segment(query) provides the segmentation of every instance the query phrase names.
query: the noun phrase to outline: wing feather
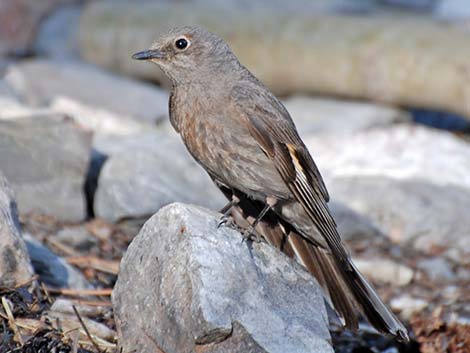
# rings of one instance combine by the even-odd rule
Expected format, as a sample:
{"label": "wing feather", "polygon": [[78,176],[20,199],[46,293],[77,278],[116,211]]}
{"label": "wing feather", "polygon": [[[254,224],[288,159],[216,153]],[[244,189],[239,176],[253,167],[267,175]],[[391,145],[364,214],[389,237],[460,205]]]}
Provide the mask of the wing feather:
{"label": "wing feather", "polygon": [[[334,221],[327,204],[329,197],[321,176],[307,149],[300,138],[288,113],[280,102],[266,90],[260,89],[250,89],[248,84],[247,87],[236,86],[232,92],[232,100],[237,108],[237,113],[244,118],[245,123],[252,136],[256,140],[260,147],[271,160],[296,200],[300,203],[305,211],[325,240],[329,248],[324,255],[316,248],[317,259],[324,268],[328,270],[323,272],[323,279],[334,284],[336,276],[342,280],[337,283],[338,287],[330,287],[333,291],[341,289],[342,284],[347,286],[347,290],[351,292],[370,322],[379,330],[393,334],[404,340],[408,339],[407,330],[388,308],[383,303],[372,287],[368,283],[352,262],[349,254],[343,245]],[[351,311],[350,302],[341,301],[344,296],[332,298],[339,310],[345,314]],[[306,238],[315,244],[315,240],[311,234],[301,234]],[[330,257],[325,257],[330,250],[334,263],[328,263]],[[354,326],[358,323],[349,317],[349,325]]]}

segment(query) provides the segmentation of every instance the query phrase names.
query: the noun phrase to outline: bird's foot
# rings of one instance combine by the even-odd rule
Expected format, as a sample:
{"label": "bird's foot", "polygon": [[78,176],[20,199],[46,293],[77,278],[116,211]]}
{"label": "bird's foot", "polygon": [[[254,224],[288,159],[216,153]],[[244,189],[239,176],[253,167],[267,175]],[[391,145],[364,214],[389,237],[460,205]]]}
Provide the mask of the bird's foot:
{"label": "bird's foot", "polygon": [[242,233],[242,242],[249,241],[259,243],[264,241],[263,237],[251,226],[249,228],[245,229]]}
{"label": "bird's foot", "polygon": [[220,218],[218,224],[217,223],[217,228],[219,228],[222,226],[226,226],[232,228],[234,224],[234,222],[233,217],[227,214],[223,214]]}

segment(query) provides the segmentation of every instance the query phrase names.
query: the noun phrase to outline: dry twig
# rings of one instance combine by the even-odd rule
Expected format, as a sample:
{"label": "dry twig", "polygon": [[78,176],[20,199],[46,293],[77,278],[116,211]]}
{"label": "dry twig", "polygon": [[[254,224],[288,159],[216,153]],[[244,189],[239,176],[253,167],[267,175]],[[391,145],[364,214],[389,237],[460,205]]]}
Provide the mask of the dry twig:
{"label": "dry twig", "polygon": [[72,307],[74,311],[74,312],[78,319],[88,338],[98,352],[101,353],[102,351],[96,343],[92,337],[84,322],[75,306],[73,305]]}
{"label": "dry twig", "polygon": [[47,289],[49,293],[56,294],[71,296],[110,296],[112,293],[112,288],[97,289],[85,290],[79,290],[63,288],[50,288],[48,287]]}
{"label": "dry twig", "polygon": [[3,296],[1,300],[2,302],[3,307],[7,315],[10,328],[14,333],[15,340],[21,345],[25,344],[24,343],[22,339],[21,335],[15,321],[14,317],[7,299]]}

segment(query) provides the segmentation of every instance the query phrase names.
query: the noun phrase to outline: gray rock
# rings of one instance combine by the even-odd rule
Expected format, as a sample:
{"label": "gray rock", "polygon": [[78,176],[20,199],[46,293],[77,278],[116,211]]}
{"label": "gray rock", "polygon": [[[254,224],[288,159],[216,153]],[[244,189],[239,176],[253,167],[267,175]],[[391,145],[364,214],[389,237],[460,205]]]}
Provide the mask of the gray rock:
{"label": "gray rock", "polygon": [[110,221],[116,221],[123,218],[136,218],[153,214],[161,207],[171,202],[178,201],[198,204],[215,209],[222,207],[226,201],[207,175],[191,158],[179,138],[161,133],[151,133],[132,137],[119,138],[101,137],[96,138],[94,144],[97,151],[109,157],[105,163],[99,177],[94,203],[94,210],[96,215]]}
{"label": "gray rock", "polygon": [[331,194],[334,199],[344,203],[357,212],[369,218],[380,231],[385,234],[394,242],[399,243],[403,246],[409,246],[432,255],[437,250],[443,251],[444,255],[453,261],[468,263],[470,258],[470,219],[467,215],[470,208],[470,190],[450,185],[442,186],[419,180],[396,180],[382,176],[335,178],[327,183]]}
{"label": "gray rock", "polygon": [[54,235],[49,236],[53,238],[61,243],[82,251],[86,251],[98,244],[98,239],[89,233],[85,226],[81,225],[79,226],[65,227],[59,231]]}
{"label": "gray rock", "polygon": [[435,283],[450,282],[454,281],[456,279],[456,275],[452,269],[448,261],[441,257],[434,257],[432,258],[424,259],[419,261],[417,265],[419,269],[425,272],[429,279]]}
{"label": "gray rock", "polygon": [[81,62],[56,61],[48,60],[27,60],[9,67],[5,76],[5,80],[24,101],[32,105],[47,105],[58,96],[65,96],[84,104],[93,107],[105,109],[128,118],[136,118],[148,122],[154,123],[167,116],[168,96],[166,92],[152,85],[117,76]]}
{"label": "gray rock", "polygon": [[401,317],[407,320],[409,320],[413,314],[422,310],[429,306],[431,304],[426,300],[422,299],[413,297],[407,294],[403,294],[400,296],[392,299],[390,303],[391,308],[395,311],[399,312]]}
{"label": "gray rock", "polygon": [[414,271],[406,265],[400,264],[391,260],[382,258],[356,258],[354,262],[362,274],[375,281],[388,283],[397,286],[404,286],[410,283],[414,275]]}
{"label": "gray rock", "polygon": [[19,210],[23,213],[34,212],[50,215],[66,221],[79,221],[84,219],[86,215],[85,200],[83,190],[89,159],[91,143],[91,136],[79,128],[69,119],[59,116],[50,116],[46,117],[25,118],[13,121],[0,121],[0,168],[11,182],[13,188],[16,194]]}
{"label": "gray rock", "polygon": [[293,96],[283,102],[295,122],[301,136],[307,136],[312,133],[325,133],[354,132],[375,127],[385,126],[400,122],[410,122],[411,119],[408,113],[398,109],[378,104],[355,101],[349,101],[301,96]]}
{"label": "gray rock", "polygon": [[78,330],[80,333],[80,340],[89,340],[87,335],[81,327],[85,326],[93,339],[99,343],[104,342],[101,340],[114,340],[116,336],[116,332],[111,329],[104,323],[98,322],[82,316],[83,326],[75,313],[70,314],[52,311],[49,311],[44,314],[44,320],[50,322],[52,327],[62,330],[65,334]]}
{"label": "gray rock", "polygon": [[82,6],[69,5],[60,8],[49,16],[42,22],[38,31],[34,45],[34,51],[43,56],[64,59],[75,59],[79,56],[78,45],[78,31],[79,19],[81,12]]}
{"label": "gray rock", "polygon": [[80,103],[80,102],[70,98],[62,96],[57,96],[52,101],[50,105],[50,110],[54,112],[67,115],[80,125],[87,129],[96,133],[107,135],[134,135],[145,132],[151,131],[156,129],[154,122],[141,121],[131,117],[126,117],[121,114],[112,112],[108,110]]}
{"label": "gray rock", "polygon": [[343,203],[362,215],[368,217],[377,228],[397,243],[406,244],[431,254],[436,248],[445,251],[447,258],[468,262],[470,245],[470,219],[464,215],[470,206],[470,145],[451,134],[416,126],[397,125],[393,127],[373,129],[352,134],[326,135],[313,135],[305,141],[325,179],[333,200]]}
{"label": "gray rock", "polygon": [[470,190],[470,144],[450,133],[424,127],[399,124],[399,125],[372,129],[364,131],[359,131],[353,134],[347,133],[312,135],[305,139],[306,144],[325,178],[330,179],[340,177],[382,176],[396,180],[421,180],[441,186],[449,185]]}
{"label": "gray rock", "polygon": [[438,4],[435,9],[434,15],[441,19],[453,21],[470,21],[470,8],[469,4],[467,0],[440,0]]}
{"label": "gray rock", "polygon": [[378,237],[386,237],[374,223],[367,217],[357,212],[343,203],[334,200],[329,202],[329,208],[332,213],[338,228],[339,233],[344,241],[348,241],[363,240]]}
{"label": "gray rock", "polygon": [[67,299],[59,297],[55,300],[50,309],[52,312],[56,312],[66,314],[74,314],[73,306],[75,306],[81,316],[90,317],[97,317],[103,315],[107,312],[112,310],[108,307],[104,306],[93,306],[85,304],[87,303],[82,304],[78,304],[77,302]]}
{"label": "gray rock", "polygon": [[1,2],[0,21],[0,55],[11,54],[20,54],[28,53],[31,49],[32,43],[37,32],[41,20],[60,5],[68,3],[77,2],[77,0],[44,0],[40,1],[20,0],[7,0]]}
{"label": "gray rock", "polygon": [[130,246],[121,264],[120,273],[112,298],[120,343],[124,351],[136,350],[141,353],[163,351],[167,353],[212,352],[257,352],[322,353],[333,352],[330,341],[326,311],[320,288],[314,279],[299,265],[266,244],[246,244],[238,232],[225,227],[217,228],[219,215],[200,208],[181,204],[173,204],[162,209],[147,222]]}
{"label": "gray rock", "polygon": [[29,234],[25,234],[24,236],[29,254],[35,273],[39,275],[41,281],[49,286],[57,288],[67,288],[79,290],[93,288],[85,278],[82,273],[71,266],[62,258],[52,252]]}
{"label": "gray rock", "polygon": [[0,171],[0,287],[12,287],[29,280],[32,276],[33,272],[24,241],[21,236],[21,231],[17,213],[16,204],[13,196],[13,192],[6,179]]}

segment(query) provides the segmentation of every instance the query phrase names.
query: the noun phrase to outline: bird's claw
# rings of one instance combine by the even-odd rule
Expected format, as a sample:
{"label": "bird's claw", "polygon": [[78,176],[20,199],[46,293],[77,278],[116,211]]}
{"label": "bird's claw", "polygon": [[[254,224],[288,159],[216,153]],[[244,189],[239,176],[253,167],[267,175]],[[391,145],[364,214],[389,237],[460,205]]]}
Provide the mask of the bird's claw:
{"label": "bird's claw", "polygon": [[229,221],[229,217],[225,215],[222,215],[217,225],[217,228],[219,228],[224,225],[226,225]]}
{"label": "bird's claw", "polygon": [[262,237],[254,228],[250,226],[250,227],[242,232],[242,242],[250,241],[252,242],[259,243],[263,242],[264,239]]}
{"label": "bird's claw", "polygon": [[219,228],[223,226],[233,229],[238,230],[238,226],[236,225],[234,220],[232,216],[226,215],[222,215],[217,225],[217,228]]}

